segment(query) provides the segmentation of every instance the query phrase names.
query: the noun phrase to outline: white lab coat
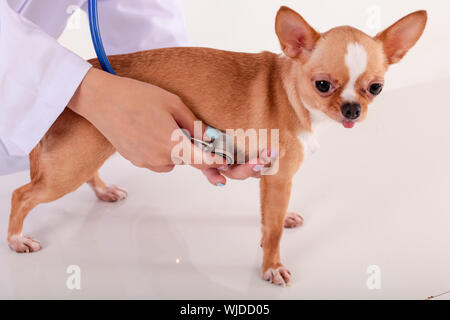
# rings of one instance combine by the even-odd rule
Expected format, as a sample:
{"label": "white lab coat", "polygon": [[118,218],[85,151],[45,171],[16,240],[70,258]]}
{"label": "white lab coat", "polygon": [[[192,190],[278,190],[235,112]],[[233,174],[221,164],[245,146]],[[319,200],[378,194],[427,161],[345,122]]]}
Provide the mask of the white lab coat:
{"label": "white lab coat", "polygon": [[[28,165],[28,155],[63,110],[81,82],[91,65],[75,54],[59,45],[55,39],[62,33],[74,4],[87,12],[87,0],[0,0],[0,175],[26,169]],[[99,0],[98,5],[101,34],[107,54],[118,54],[156,48],[187,45],[187,38],[181,0]]]}

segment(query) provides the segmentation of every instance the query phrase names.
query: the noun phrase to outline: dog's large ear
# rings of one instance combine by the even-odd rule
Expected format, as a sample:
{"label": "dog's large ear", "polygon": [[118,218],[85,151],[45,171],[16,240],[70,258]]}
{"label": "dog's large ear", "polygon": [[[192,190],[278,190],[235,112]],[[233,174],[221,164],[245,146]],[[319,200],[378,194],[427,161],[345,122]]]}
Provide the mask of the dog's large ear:
{"label": "dog's large ear", "polygon": [[282,6],[277,13],[275,29],[283,51],[288,57],[295,58],[302,58],[302,60],[306,60],[311,53],[321,35],[313,29],[298,13],[287,7]]}
{"label": "dog's large ear", "polygon": [[403,18],[382,32],[378,34],[375,38],[383,43],[383,46],[386,57],[389,64],[394,64],[400,61],[406,54],[417,42],[424,32],[427,21],[427,12],[422,10],[410,14]]}

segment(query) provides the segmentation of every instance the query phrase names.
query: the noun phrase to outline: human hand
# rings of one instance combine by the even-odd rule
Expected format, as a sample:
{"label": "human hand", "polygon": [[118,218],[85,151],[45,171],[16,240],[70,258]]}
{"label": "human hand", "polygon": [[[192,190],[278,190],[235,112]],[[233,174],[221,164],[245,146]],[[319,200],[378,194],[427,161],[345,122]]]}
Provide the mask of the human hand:
{"label": "human hand", "polygon": [[[175,167],[171,157],[172,148],[180,142],[172,141],[171,137],[174,131],[184,127],[194,137],[194,121],[199,121],[177,96],[159,87],[139,81],[112,75],[92,67],[69,103],[68,107],[88,120],[106,137],[119,153],[138,167],[144,167],[157,172],[169,172]],[[203,170],[217,168],[225,165],[225,160],[221,157],[204,152],[201,157],[206,161],[192,166]],[[188,141],[187,145],[191,147],[191,155],[197,147]],[[189,139],[183,135],[182,139]]]}
{"label": "human hand", "polygon": [[278,152],[272,151],[263,150],[260,155],[258,159],[240,165],[224,166],[217,168],[208,168],[201,170],[206,177],[210,183],[216,186],[225,186],[228,178],[235,180],[244,180],[250,178],[260,178],[263,169],[271,166],[277,160],[279,155]]}

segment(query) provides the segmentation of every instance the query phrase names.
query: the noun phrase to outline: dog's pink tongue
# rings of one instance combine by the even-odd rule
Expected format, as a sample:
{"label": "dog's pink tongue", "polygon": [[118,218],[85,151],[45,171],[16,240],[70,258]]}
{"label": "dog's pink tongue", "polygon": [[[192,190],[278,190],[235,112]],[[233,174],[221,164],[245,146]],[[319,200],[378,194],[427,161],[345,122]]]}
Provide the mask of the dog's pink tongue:
{"label": "dog's pink tongue", "polygon": [[352,121],[348,120],[345,120],[342,122],[344,127],[348,129],[352,129],[355,125],[356,124]]}

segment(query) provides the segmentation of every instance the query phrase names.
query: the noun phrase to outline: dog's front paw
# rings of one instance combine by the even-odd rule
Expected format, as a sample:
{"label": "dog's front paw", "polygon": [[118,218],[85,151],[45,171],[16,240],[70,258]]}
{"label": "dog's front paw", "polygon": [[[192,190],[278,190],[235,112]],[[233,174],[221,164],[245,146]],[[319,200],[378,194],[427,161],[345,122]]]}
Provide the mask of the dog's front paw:
{"label": "dog's front paw", "polygon": [[286,287],[286,285],[290,285],[291,281],[291,277],[292,275],[290,270],[283,266],[279,266],[281,267],[273,268],[269,268],[265,271],[263,273],[263,279],[273,284],[283,286],[281,287]]}
{"label": "dog's front paw", "polygon": [[287,228],[295,228],[299,227],[303,225],[304,221],[303,216],[302,218],[299,214],[292,212],[288,212],[285,218],[284,223],[284,227]]}
{"label": "dog's front paw", "polygon": [[126,199],[128,194],[126,189],[121,188],[115,185],[110,185],[105,189],[100,189],[96,188],[94,189],[95,193],[98,198],[99,199],[106,202],[115,202],[120,201]]}
{"label": "dog's front paw", "polygon": [[36,240],[31,237],[20,235],[13,235],[8,238],[8,244],[10,248],[18,253],[29,253],[38,251],[42,248],[39,241]]}

